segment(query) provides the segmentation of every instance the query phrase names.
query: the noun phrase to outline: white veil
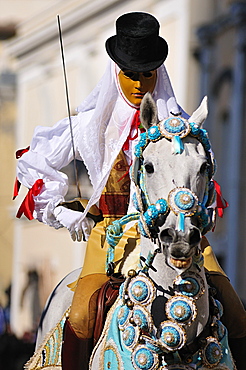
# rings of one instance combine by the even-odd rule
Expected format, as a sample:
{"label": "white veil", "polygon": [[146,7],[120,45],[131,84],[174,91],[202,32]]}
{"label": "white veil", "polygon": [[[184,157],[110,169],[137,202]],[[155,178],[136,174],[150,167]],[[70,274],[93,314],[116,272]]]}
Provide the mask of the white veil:
{"label": "white veil", "polygon": [[[88,172],[94,191],[87,208],[85,212],[94,204],[98,201],[105,185],[114,162],[129,134],[133,118],[136,112],[136,107],[131,105],[124,98],[119,88],[118,79],[118,67],[111,59],[103,76],[99,83],[77,109],[78,112],[79,128],[78,142],[76,142],[76,146],[87,168]],[[153,96],[158,108],[159,120],[169,116],[171,112],[177,114],[181,110],[177,103],[165,66],[162,64],[157,70],[157,81]]]}

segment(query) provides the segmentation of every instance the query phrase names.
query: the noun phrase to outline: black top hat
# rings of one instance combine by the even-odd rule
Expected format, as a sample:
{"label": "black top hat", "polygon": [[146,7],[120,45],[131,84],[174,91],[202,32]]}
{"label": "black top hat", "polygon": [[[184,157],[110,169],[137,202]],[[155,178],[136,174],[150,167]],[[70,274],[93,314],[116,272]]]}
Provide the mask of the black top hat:
{"label": "black top hat", "polygon": [[133,12],[122,15],[116,20],[116,35],[109,38],[106,42],[106,50],[112,60],[122,69],[129,69],[138,72],[144,72],[156,69],[163,63],[167,56],[168,52],[168,46],[166,41],[159,36],[159,23],[155,17],[147,13],[137,12]]}

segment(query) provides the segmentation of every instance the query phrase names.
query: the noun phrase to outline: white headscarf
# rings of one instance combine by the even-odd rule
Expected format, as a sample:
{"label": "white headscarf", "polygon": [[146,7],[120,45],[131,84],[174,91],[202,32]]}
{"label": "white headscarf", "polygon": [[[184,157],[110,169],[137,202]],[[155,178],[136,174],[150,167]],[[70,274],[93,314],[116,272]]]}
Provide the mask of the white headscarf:
{"label": "white headscarf", "polygon": [[[109,176],[111,169],[116,158],[127,138],[129,134],[133,118],[136,112],[136,107],[129,103],[124,97],[119,87],[118,76],[119,68],[111,59],[107,66],[105,73],[99,83],[77,109],[80,129],[76,145],[83,160],[87,168],[90,179],[94,189],[94,192],[85,211],[85,214],[90,206],[96,203],[99,199]],[[178,105],[166,70],[163,63],[157,70],[157,80],[155,89],[152,95],[157,105],[159,118],[160,120],[169,116],[171,112],[175,114],[181,111],[185,114]]]}

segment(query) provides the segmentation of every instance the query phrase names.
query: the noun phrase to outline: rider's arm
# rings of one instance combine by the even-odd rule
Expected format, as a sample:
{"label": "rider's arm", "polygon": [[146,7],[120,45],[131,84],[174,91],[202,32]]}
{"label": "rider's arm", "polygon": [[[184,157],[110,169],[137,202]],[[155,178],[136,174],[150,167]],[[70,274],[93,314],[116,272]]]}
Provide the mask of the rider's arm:
{"label": "rider's arm", "polygon": [[[20,183],[27,187],[30,193],[39,179],[43,180],[43,184],[38,195],[33,195],[34,203],[34,208],[33,217],[44,223],[57,228],[61,226],[55,217],[53,212],[55,207],[62,201],[63,201],[68,189],[68,179],[66,175],[59,170],[64,167],[73,160],[73,155],[69,123],[68,119],[63,119],[52,127],[42,127],[40,126],[36,128],[30,146],[30,150],[22,155],[18,162],[17,171],[17,177]],[[76,139],[78,135],[78,121],[76,117],[71,117],[74,138]],[[77,151],[76,152],[77,159],[81,159]]]}

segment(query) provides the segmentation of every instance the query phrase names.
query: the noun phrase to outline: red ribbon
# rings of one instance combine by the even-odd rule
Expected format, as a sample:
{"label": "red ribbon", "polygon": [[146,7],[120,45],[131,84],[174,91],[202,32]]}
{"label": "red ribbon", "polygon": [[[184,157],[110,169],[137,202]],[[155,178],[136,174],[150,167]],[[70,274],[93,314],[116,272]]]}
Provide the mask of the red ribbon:
{"label": "red ribbon", "polygon": [[[141,124],[140,119],[140,111],[141,110],[137,109],[135,114],[134,115],[131,125],[130,131],[128,136],[124,144],[123,145],[123,149],[124,151],[129,150],[129,142],[137,138],[138,134],[138,128],[139,128]],[[134,136],[132,136],[135,129],[136,131],[136,132]],[[142,131],[144,131],[144,129],[139,129]]]}
{"label": "red ribbon", "polygon": [[[14,200],[16,198],[19,192],[19,191],[21,184],[17,178],[16,179],[14,184],[13,199]],[[18,159],[25,153],[29,151],[30,147],[29,145],[27,148],[18,150],[16,152],[16,159]]]}
{"label": "red ribbon", "polygon": [[228,202],[223,198],[221,188],[219,184],[214,180],[213,180],[215,188],[216,193],[216,197],[217,207],[218,216],[222,218],[223,216],[224,211],[223,210],[229,206]]}
{"label": "red ribbon", "polygon": [[17,178],[16,179],[14,184],[13,199],[12,197],[13,201],[17,196],[18,195],[21,184]]}
{"label": "red ribbon", "polygon": [[27,148],[18,150],[16,152],[16,159],[18,159],[25,153],[29,151],[30,147],[29,145]]}
{"label": "red ribbon", "polygon": [[34,184],[32,188],[30,189],[29,190],[18,211],[16,217],[19,218],[24,214],[30,220],[34,219],[33,214],[35,206],[33,196],[38,196],[36,195],[40,194],[42,187],[44,183],[42,179],[38,179]]}

